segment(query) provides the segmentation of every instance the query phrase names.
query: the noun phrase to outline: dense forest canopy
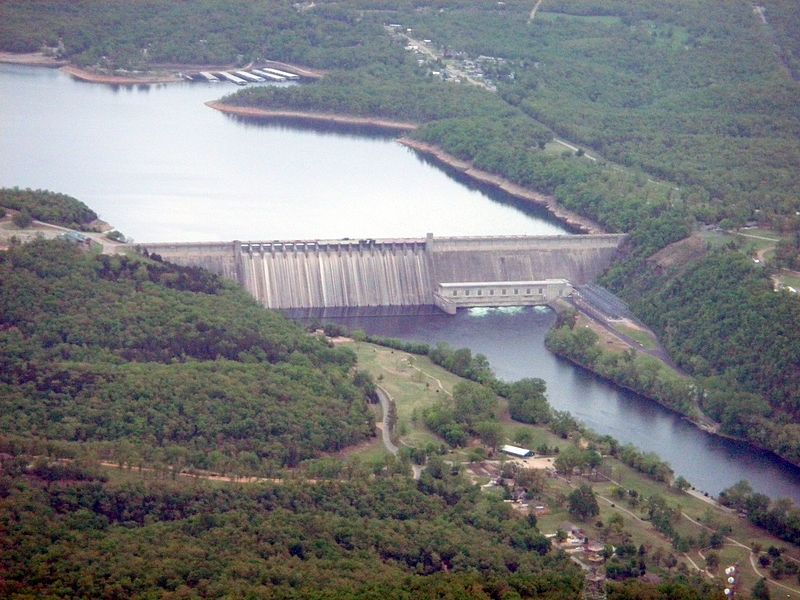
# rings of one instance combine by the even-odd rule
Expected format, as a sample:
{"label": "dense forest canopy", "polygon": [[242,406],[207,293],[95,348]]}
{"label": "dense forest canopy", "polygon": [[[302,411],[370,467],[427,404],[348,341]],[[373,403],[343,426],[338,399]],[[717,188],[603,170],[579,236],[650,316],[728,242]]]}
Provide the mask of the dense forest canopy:
{"label": "dense forest canopy", "polygon": [[710,193],[709,203],[719,217],[750,218],[756,209],[788,217],[800,208],[795,191],[800,187],[796,167],[800,162],[800,111],[796,99],[799,88],[776,58],[771,26],[762,24],[746,2],[564,2],[544,1],[533,23],[526,21],[527,5],[493,11],[479,10],[464,3],[433,16],[415,11],[400,15],[403,23],[442,46],[467,51],[470,56],[486,55],[506,58],[515,77],[499,77],[499,94],[562,135],[587,144],[607,158],[685,186],[701,186]]}
{"label": "dense forest canopy", "polygon": [[370,438],[374,430],[363,392],[353,382],[354,355],[348,350],[330,348],[278,315],[263,310],[242,291],[204,271],[135,258],[85,255],[67,242],[43,241],[12,249],[0,256],[0,314],[2,318],[0,368],[0,433],[41,436],[73,446],[79,443],[107,459],[168,464],[242,473],[268,472]]}
{"label": "dense forest canopy", "polygon": [[549,542],[527,519],[523,519],[498,497],[487,496],[455,474],[424,474],[419,482],[397,477],[320,483],[290,482],[249,487],[198,485],[158,482],[114,483],[76,466],[56,468],[40,462],[26,468],[31,456],[5,457],[0,482],[0,593],[3,597],[144,598],[162,597],[185,598],[453,598],[519,598],[558,599],[580,597],[584,582],[579,568],[562,553],[543,556],[532,548],[549,548]]}
{"label": "dense forest canopy", "polygon": [[396,60],[397,53],[393,52],[386,37],[351,11],[333,5],[324,4],[313,11],[300,11],[289,1],[252,2],[244,0],[206,0],[190,2],[174,2],[167,0],[146,0],[141,2],[82,0],[34,0],[0,4],[0,49],[18,52],[38,51],[43,48],[82,65],[99,65],[118,68],[145,68],[154,64],[244,64],[255,59],[274,58],[321,67],[351,68],[375,60]]}

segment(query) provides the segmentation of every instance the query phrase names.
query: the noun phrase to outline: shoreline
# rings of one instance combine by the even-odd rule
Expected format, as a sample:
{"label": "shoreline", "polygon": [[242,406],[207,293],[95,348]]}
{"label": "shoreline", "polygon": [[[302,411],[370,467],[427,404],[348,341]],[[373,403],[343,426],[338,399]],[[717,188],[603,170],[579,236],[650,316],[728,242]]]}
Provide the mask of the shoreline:
{"label": "shoreline", "polygon": [[581,369],[601,380],[605,381],[618,388],[635,394],[666,409],[678,416],[698,429],[712,436],[744,444],[752,448],[761,452],[765,452],[793,467],[800,468],[800,463],[792,461],[771,449],[761,446],[750,440],[721,432],[712,430],[689,416],[641,392],[605,376],[576,360],[566,355],[552,350],[545,343],[545,348],[551,353]]}
{"label": "shoreline", "polygon": [[[151,70],[129,75],[117,75],[98,72],[71,64],[69,60],[50,57],[41,52],[18,53],[0,50],[0,63],[39,67],[58,68],[75,79],[83,82],[110,85],[144,85],[173,83],[185,81],[180,74],[185,71],[212,71],[250,68],[252,64],[241,67],[226,65],[164,63],[151,65]],[[264,63],[269,67],[288,70],[306,79],[318,80],[327,75],[325,71],[279,61],[268,60]]]}
{"label": "shoreline", "polygon": [[[474,167],[471,162],[459,159],[435,145],[400,136],[398,143],[427,156],[450,168],[457,170],[475,182],[493,187],[523,201],[540,206],[569,228],[581,233],[590,234],[600,234],[607,233],[600,225],[561,206],[553,196],[534,191],[514,183],[500,176]],[[223,113],[249,118],[305,121],[311,123],[326,123],[377,128],[389,132],[407,133],[416,130],[419,124],[376,117],[360,117],[342,114],[247,107],[226,104],[219,101],[209,101],[206,105]]]}
{"label": "shoreline", "polygon": [[56,68],[64,66],[69,62],[65,60],[61,60],[48,56],[41,52],[19,53],[0,51],[0,63],[21,65],[28,66],[36,66],[52,68]]}
{"label": "shoreline", "polygon": [[151,74],[140,77],[128,76],[106,75],[97,73],[71,65],[62,66],[60,70],[74,78],[82,82],[112,85],[144,85],[170,83],[179,82],[183,80],[176,74],[166,75],[168,74],[160,75]]}
{"label": "shoreline", "polygon": [[480,183],[491,186],[519,199],[543,207],[552,215],[570,228],[584,234],[599,234],[608,233],[600,225],[565,208],[559,204],[554,196],[537,192],[512,182],[504,177],[476,168],[471,162],[460,159],[448,153],[438,146],[406,137],[397,140],[402,144],[464,174],[471,179]]}
{"label": "shoreline", "polygon": [[416,129],[418,125],[413,123],[380,118],[362,117],[330,113],[321,113],[297,111],[278,109],[265,109],[225,104],[219,101],[211,101],[204,103],[209,107],[224,113],[247,118],[285,120],[297,120],[315,123],[330,123],[334,124],[377,128],[390,132],[407,132]]}

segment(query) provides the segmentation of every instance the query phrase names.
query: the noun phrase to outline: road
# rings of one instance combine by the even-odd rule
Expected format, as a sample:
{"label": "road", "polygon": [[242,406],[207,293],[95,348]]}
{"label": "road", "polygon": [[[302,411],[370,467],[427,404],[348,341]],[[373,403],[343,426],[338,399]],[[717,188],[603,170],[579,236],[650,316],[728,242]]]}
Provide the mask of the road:
{"label": "road", "polygon": [[379,386],[376,386],[376,390],[382,409],[383,417],[382,428],[382,437],[384,445],[391,454],[396,456],[399,451],[399,447],[394,444],[391,438],[391,432],[388,421],[389,409],[390,404],[393,400],[386,390]]}

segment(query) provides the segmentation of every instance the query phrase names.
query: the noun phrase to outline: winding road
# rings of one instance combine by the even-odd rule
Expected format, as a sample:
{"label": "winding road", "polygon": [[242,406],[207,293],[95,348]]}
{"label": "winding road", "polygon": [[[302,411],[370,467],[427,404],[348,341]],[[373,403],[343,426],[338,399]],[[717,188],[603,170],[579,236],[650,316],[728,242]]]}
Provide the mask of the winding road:
{"label": "winding road", "polygon": [[391,454],[396,456],[399,451],[399,447],[394,444],[391,438],[391,432],[388,420],[389,410],[390,403],[393,401],[388,393],[380,386],[376,386],[376,390],[382,409],[383,418],[382,425],[382,437],[384,445]]}

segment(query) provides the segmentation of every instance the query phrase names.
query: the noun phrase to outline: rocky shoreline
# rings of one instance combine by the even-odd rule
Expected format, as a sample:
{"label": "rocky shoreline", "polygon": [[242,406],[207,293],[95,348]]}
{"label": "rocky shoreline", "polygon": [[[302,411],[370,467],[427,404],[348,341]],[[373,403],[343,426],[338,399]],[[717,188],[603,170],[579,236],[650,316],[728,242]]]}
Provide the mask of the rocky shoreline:
{"label": "rocky shoreline", "polygon": [[418,125],[414,123],[379,118],[361,117],[329,113],[323,113],[296,111],[279,109],[265,109],[250,107],[245,107],[227,104],[217,101],[210,101],[205,104],[209,107],[227,114],[251,118],[304,121],[312,123],[330,123],[335,124],[377,128],[391,132],[406,132],[416,129]]}
{"label": "rocky shoreline", "polygon": [[157,75],[153,73],[144,73],[140,76],[136,75],[124,76],[104,74],[84,69],[72,65],[62,66],[61,70],[76,79],[84,82],[114,85],[129,85],[150,84],[173,83],[183,80],[176,74],[165,73]]}
{"label": "rocky shoreline", "polygon": [[519,199],[544,207],[550,213],[570,228],[583,233],[598,234],[607,233],[600,225],[561,206],[553,196],[534,191],[514,183],[502,177],[474,167],[472,163],[454,157],[435,145],[405,137],[399,140],[400,143],[463,173],[470,178],[476,181],[499,189]]}

